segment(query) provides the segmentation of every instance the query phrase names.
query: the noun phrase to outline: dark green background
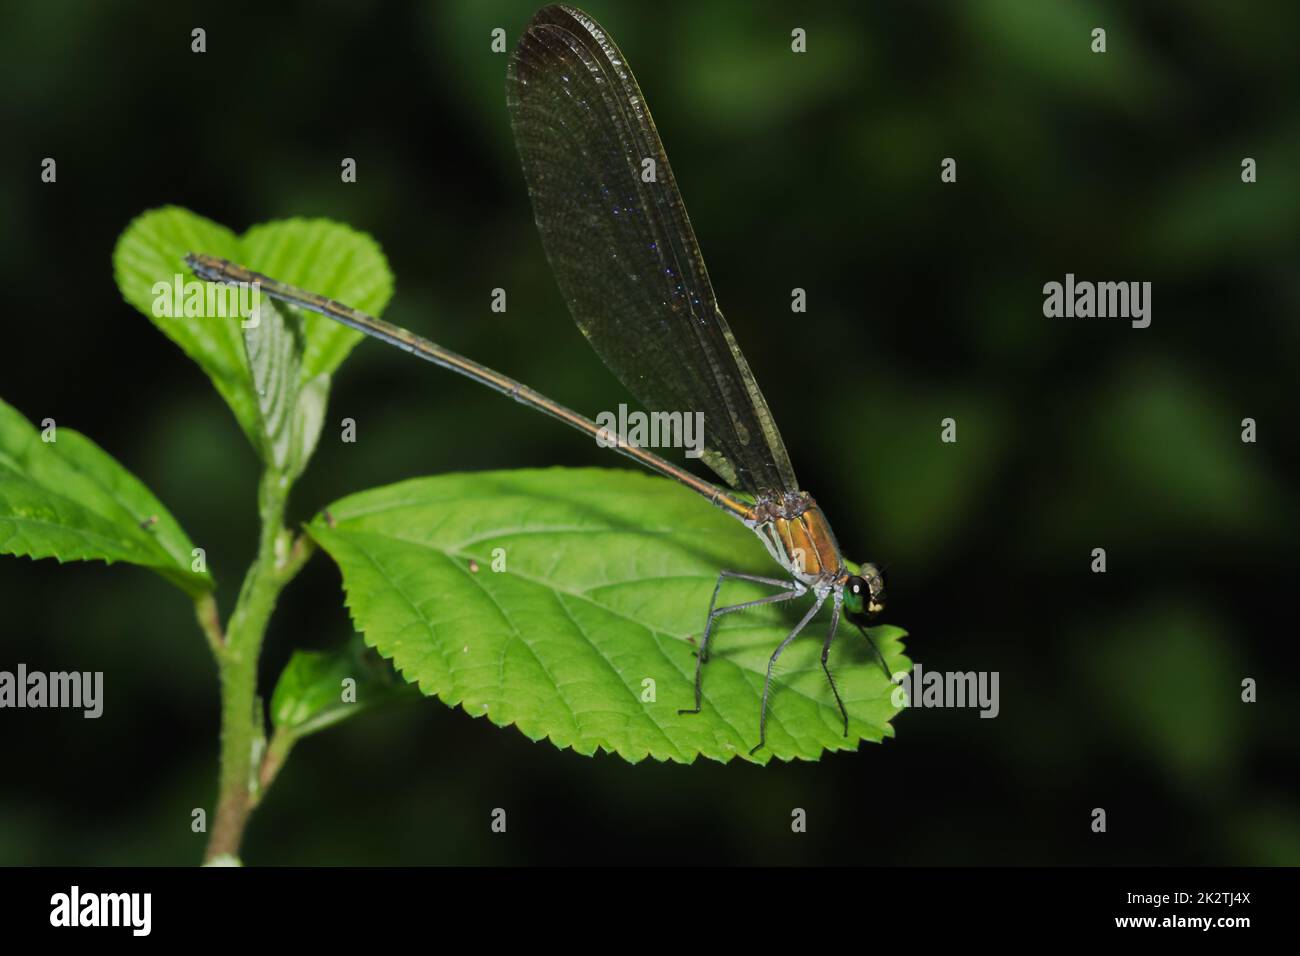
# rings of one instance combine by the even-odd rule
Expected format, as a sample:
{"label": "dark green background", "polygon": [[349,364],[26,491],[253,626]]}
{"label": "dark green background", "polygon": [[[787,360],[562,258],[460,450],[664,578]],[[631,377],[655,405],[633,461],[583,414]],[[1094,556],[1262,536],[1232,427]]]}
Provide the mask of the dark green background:
{"label": "dark green background", "polygon": [[[1297,863],[1295,619],[1300,152],[1295,4],[996,2],[764,4],[589,2],[623,48],[653,108],[724,308],[771,403],[804,486],[821,501],[849,555],[890,565],[894,622],[926,668],[1001,672],[1001,717],[947,709],[903,713],[895,740],[809,765],[629,765],[608,755],[585,759],[426,700],[359,718],[302,744],[251,825],[244,852],[249,863],[606,862],[1069,863]],[[237,229],[284,216],[328,216],[369,232],[384,246],[398,281],[388,316],[592,414],[626,397],[568,320],[533,225],[504,107],[505,57],[488,51],[492,27],[518,38],[529,2],[448,3],[6,4],[0,15],[0,248],[5,306],[0,398],[92,436],[155,490],[209,555],[227,613],[255,540],[255,457],[201,372],[118,296],[109,259],[116,236],[141,210],[176,202]],[[181,594],[141,569],[0,559],[0,666],[105,671],[106,715],[0,711],[0,863],[192,863],[202,854],[189,810],[213,805],[218,711],[214,667]],[[621,463],[589,442],[487,391],[367,342],[336,376],[329,418],[355,417],[360,441],[343,445],[332,424],[294,498],[296,519],[351,491],[445,470]],[[350,633],[336,570],[319,555],[276,610],[262,670],[267,692],[292,648],[336,644]],[[1086,279],[1153,282],[1153,324],[1043,318],[1041,286],[1070,272]],[[810,312],[791,321],[789,292],[806,287]],[[508,808],[509,834],[489,834],[489,812]],[[959,159],[959,183],[939,183],[942,157]],[[1092,27],[1107,28],[1109,53],[1088,52]],[[1258,159],[1259,183],[1240,183],[1241,157]],[[957,418],[959,443],[939,443],[939,421]],[[342,157],[358,159],[359,183],[340,184]],[[793,26],[808,30],[809,53],[788,52]],[[495,286],[510,290],[507,315],[488,311]],[[1092,548],[1108,549],[1109,573],[1089,573]],[[808,810],[809,833],[790,834],[791,808]],[[38,181],[44,156],[58,159],[57,185]],[[1109,833],[1090,833],[1091,808],[1108,810]],[[1243,677],[1259,681],[1259,703],[1239,702]],[[189,52],[192,27],[208,30],[208,53]],[[1238,439],[1245,416],[1258,420],[1258,444]]]}

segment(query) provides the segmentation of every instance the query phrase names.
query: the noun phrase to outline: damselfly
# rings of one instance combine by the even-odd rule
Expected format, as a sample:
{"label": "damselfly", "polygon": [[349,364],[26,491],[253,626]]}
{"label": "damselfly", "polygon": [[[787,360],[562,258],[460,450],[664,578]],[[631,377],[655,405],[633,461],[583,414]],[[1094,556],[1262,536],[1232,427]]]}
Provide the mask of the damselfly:
{"label": "damselfly", "polygon": [[[537,223],[548,259],[575,321],[607,366],[649,410],[688,409],[705,413],[702,459],[727,485],[718,487],[648,450],[619,441],[615,449],[661,475],[677,480],[752,529],[789,578],[770,577],[723,570],[717,579],[697,655],[693,707],[680,713],[700,713],[704,664],[708,661],[715,622],[724,614],[812,595],[812,605],[769,657],[760,706],[759,742],[750,753],[764,746],[773,671],[782,653],[830,600],[831,616],[820,660],[848,734],[849,718],[827,662],[842,616],[858,626],[888,675],[888,668],[864,627],[885,608],[885,582],[879,566],[865,562],[856,575],[848,568],[825,516],[810,495],[801,490],[767,403],[716,302],[698,245],[657,130],[635,79],[612,38],[588,15],[567,6],[548,6],[533,16],[507,67],[507,103]],[[215,257],[192,253],[185,261],[197,276],[211,281],[257,283],[271,297],[323,315],[481,383],[603,441],[610,436],[601,425],[510,378],[395,325]],[[778,588],[774,595],[718,607],[719,592],[729,578]]]}

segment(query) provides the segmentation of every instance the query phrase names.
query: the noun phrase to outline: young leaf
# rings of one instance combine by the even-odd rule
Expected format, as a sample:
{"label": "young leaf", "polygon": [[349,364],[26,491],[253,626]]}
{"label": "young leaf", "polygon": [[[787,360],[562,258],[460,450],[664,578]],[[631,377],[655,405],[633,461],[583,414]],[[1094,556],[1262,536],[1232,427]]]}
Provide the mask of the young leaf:
{"label": "young leaf", "polygon": [[[704,710],[696,716],[677,713],[693,704],[694,647],[701,633],[720,568],[780,575],[754,533],[672,482],[627,471],[552,469],[439,476],[413,480],[352,495],[329,506],[308,529],[340,566],[353,619],[366,640],[424,692],[503,726],[515,723],[525,735],[590,755],[601,748],[635,762],[647,757],[691,763],[699,754],[717,760],[817,759],[824,750],[856,749],[860,740],[878,741],[892,735],[893,689],[857,630],[843,622],[829,661],[851,719],[848,737],[819,662],[829,618],[826,611],[784,652],[774,678],[766,748],[748,757],[758,738],[759,703],[767,660],[811,599],[720,617],[704,676]],[[872,629],[892,673],[911,668],[902,651],[900,628]],[[759,585],[729,581],[720,599],[731,604],[773,592]]]}
{"label": "young leaf", "polygon": [[[172,206],[146,212],[131,222],[120,236],[114,252],[115,279],[123,296],[182,348],[208,374],[255,448],[264,453],[262,411],[247,362],[239,317],[168,317],[154,307],[178,284],[198,282],[182,262],[188,252],[215,254],[377,315],[381,313],[392,293],[392,277],[379,246],[367,235],[327,220],[289,220],[256,225],[241,237],[222,226],[182,208]],[[362,336],[321,316],[302,315],[302,353],[298,385],[332,373]]]}
{"label": "young leaf", "polygon": [[294,416],[288,471],[289,477],[297,477],[305,468],[318,442],[323,426],[330,385],[330,376],[324,372],[303,383],[299,391]]}
{"label": "young leaf", "polygon": [[162,503],[118,462],[83,435],[63,426],[55,429],[52,442],[43,441],[40,432],[12,407],[0,401],[0,553],[66,560],[126,561],[153,569],[195,597],[215,587],[209,573],[192,571],[192,543]]}
{"label": "young leaf", "polygon": [[[240,262],[253,270],[334,299],[375,316],[381,315],[393,293],[393,278],[382,250],[370,236],[333,221],[293,219],[252,226],[240,240]],[[305,349],[300,372],[304,381],[323,373],[332,374],[364,335],[326,318],[304,311]]]}
{"label": "young leaf", "polygon": [[197,281],[182,262],[186,253],[194,249],[237,260],[241,250],[238,237],[225,227],[178,207],[167,207],[143,213],[129,224],[114,247],[113,261],[116,283],[126,301],[138,309],[205,371],[250,439],[257,445],[257,410],[244,359],[239,320],[183,316],[186,290],[180,302],[171,301],[176,315],[165,315],[160,303],[163,286]]}
{"label": "young leaf", "polygon": [[257,319],[244,328],[243,335],[252,382],[260,414],[259,442],[263,461],[284,473],[293,453],[294,436],[302,347],[302,335],[299,318],[267,298],[259,304]]}
{"label": "young leaf", "polygon": [[369,708],[391,701],[402,695],[406,688],[387,664],[366,647],[362,640],[354,637],[341,647],[323,652],[295,651],[277,682],[271,701],[272,722],[277,730],[284,730],[299,738],[320,730]]}
{"label": "young leaf", "polygon": [[324,372],[304,381],[300,373],[303,356],[302,318],[296,311],[264,297],[261,303],[259,321],[243,331],[250,370],[261,414],[262,459],[291,479],[301,474],[311,457],[323,426],[330,385],[330,375]]}

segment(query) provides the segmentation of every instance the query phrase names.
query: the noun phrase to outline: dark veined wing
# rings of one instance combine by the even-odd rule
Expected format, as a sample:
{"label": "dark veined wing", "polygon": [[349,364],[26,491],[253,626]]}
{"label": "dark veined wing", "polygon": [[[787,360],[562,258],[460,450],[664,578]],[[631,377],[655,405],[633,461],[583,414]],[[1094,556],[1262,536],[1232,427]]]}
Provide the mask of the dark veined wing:
{"label": "dark veined wing", "polygon": [[[754,494],[797,490],[797,483],[782,440],[764,398],[717,304],[697,242],[662,144],[638,85],[615,43],[593,19],[573,8],[549,5],[534,16],[513,53],[508,70],[507,99],[512,124],[545,252],[575,321],[604,362],[649,411],[704,412],[704,461],[730,486]],[[643,180],[646,159],[653,162],[654,181]]]}

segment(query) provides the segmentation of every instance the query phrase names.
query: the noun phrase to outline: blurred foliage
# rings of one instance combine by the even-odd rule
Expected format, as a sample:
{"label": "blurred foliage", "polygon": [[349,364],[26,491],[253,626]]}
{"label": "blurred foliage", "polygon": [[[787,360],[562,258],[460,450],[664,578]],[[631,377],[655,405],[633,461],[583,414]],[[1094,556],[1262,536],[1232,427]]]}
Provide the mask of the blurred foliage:
{"label": "blurred foliage", "polygon": [[[1300,863],[1300,827],[1294,784],[1297,686],[1289,655],[1300,449],[1293,435],[1300,355],[1298,9],[1293,3],[815,2],[798,6],[592,0],[586,7],[618,39],[652,106],[724,307],[782,428],[802,482],[825,508],[848,555],[889,565],[893,622],[909,630],[908,652],[930,670],[999,670],[1003,705],[996,721],[958,710],[909,710],[886,745],[806,766],[662,766],[560,753],[428,701],[368,714],[301,743],[252,824],[247,858],[270,863],[606,861]],[[0,360],[0,395],[37,420],[48,415],[89,435],[155,491],[208,556],[218,581],[236,581],[255,544],[256,458],[202,375],[116,293],[110,259],[115,237],[141,210],[176,202],[238,230],[271,218],[327,216],[376,237],[397,276],[389,317],[593,414],[627,399],[568,320],[536,237],[504,110],[504,57],[488,49],[494,26],[517,38],[531,3],[475,2],[93,5],[57,0],[0,11],[2,261],[10,316]],[[0,785],[0,862],[192,863],[201,851],[188,814],[214,797],[217,713],[213,669],[185,601],[143,570],[3,561],[4,662],[105,671],[105,716],[8,711],[1,717],[10,773]],[[610,464],[600,450],[511,402],[369,343],[337,372],[318,456],[294,493],[296,517],[367,486],[454,470]],[[350,634],[336,570],[316,558],[274,617],[262,677],[267,694],[292,650],[340,645]],[[1153,326],[1042,317],[1042,285],[1065,276],[1153,282]],[[810,313],[790,321],[789,290],[808,289]],[[494,806],[511,811],[508,838],[488,833]],[[809,54],[787,53],[791,27],[808,29]],[[1107,807],[1111,833],[1088,832],[1093,806]],[[1108,29],[1108,53],[1087,53],[1092,27]],[[491,288],[509,289],[509,313],[489,312]],[[958,419],[958,444],[938,442],[941,418]],[[58,184],[38,182],[42,157],[58,159]],[[939,183],[942,157],[959,159],[958,183]],[[788,832],[793,806],[808,810],[809,833]],[[1243,156],[1259,160],[1259,183],[1240,183]],[[1259,680],[1259,703],[1238,702],[1245,676]],[[357,419],[357,444],[338,441],[340,418]],[[208,53],[189,52],[192,27],[208,29]],[[357,158],[358,183],[341,184],[338,164]],[[1109,550],[1105,576],[1087,570],[1097,546]],[[1257,419],[1259,443],[1240,442],[1242,418]],[[889,809],[870,799],[889,780]]]}

